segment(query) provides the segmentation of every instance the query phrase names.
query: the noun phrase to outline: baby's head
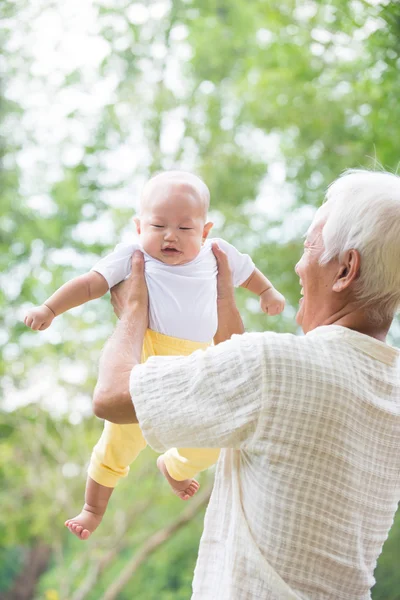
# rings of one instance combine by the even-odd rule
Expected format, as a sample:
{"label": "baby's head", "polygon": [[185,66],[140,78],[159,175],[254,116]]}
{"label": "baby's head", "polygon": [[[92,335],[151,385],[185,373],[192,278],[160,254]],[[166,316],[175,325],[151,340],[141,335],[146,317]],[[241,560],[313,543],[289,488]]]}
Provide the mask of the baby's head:
{"label": "baby's head", "polygon": [[147,254],[165,263],[172,265],[178,265],[190,262],[197,256],[213,224],[206,221],[210,198],[209,190],[203,181],[193,174],[182,171],[167,171],[159,174],[150,179],[144,187],[141,198],[139,215],[135,220],[136,226],[143,248]]}

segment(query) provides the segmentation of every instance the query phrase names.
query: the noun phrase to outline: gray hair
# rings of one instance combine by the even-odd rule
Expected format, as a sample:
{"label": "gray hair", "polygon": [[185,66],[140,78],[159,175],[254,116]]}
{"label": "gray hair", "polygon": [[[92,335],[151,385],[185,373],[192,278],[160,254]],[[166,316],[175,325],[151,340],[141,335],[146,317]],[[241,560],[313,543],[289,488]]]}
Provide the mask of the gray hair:
{"label": "gray hair", "polygon": [[341,258],[346,251],[354,249],[359,251],[361,259],[360,276],[357,283],[357,295],[361,305],[370,305],[371,316],[374,320],[381,321],[392,318],[400,306],[400,177],[387,172],[376,172],[364,170],[348,170],[329,186],[326,196],[326,205],[329,209],[327,221],[323,229],[322,234],[325,250],[321,258],[321,264],[325,264],[335,257]]}

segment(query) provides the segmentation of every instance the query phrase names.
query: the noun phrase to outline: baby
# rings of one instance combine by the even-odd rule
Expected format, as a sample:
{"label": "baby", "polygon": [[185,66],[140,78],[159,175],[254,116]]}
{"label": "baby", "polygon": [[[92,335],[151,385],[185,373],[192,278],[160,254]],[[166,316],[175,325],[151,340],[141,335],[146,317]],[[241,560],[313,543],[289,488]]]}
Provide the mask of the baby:
{"label": "baby", "polygon": [[[206,221],[210,195],[206,184],[193,174],[180,171],[169,171],[157,175],[148,181],[142,193],[139,215],[135,220],[139,243],[118,244],[112,253],[99,261],[91,271],[68,282],[53,294],[42,306],[31,309],[25,317],[25,324],[35,330],[45,330],[55,317],[71,308],[104,295],[113,286],[127,278],[131,271],[131,256],[139,248],[144,254],[146,279],[149,295],[149,327],[145,337],[142,355],[143,362],[151,355],[187,355],[198,349],[205,349],[211,344],[217,329],[217,268],[211,241],[207,239],[213,224]],[[127,475],[130,465],[146,444],[138,424],[118,425],[105,421],[102,436],[93,451],[88,471],[84,507],[79,515],[64,524],[80,539],[87,539],[101,522],[113,489],[120,478]],[[170,449],[158,458],[157,465],[175,493],[183,500],[187,500],[197,492],[199,485],[193,476],[217,462],[219,449]],[[227,255],[231,270],[234,285],[244,287],[259,296],[262,310],[269,315],[279,314],[284,309],[285,299],[255,266],[250,257],[241,253],[223,239],[213,239]]]}

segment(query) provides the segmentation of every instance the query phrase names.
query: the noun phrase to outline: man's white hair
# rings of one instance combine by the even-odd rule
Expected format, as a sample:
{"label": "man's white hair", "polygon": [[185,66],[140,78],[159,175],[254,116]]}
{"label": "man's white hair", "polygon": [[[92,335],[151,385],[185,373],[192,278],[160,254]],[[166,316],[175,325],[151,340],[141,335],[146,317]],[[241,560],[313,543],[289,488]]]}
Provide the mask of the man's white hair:
{"label": "man's white hair", "polygon": [[357,295],[361,305],[369,305],[372,319],[380,321],[390,319],[400,307],[400,177],[386,172],[375,172],[364,170],[348,170],[329,186],[326,196],[326,203],[329,208],[327,221],[323,229],[322,234],[325,250],[321,258],[321,263],[325,264],[335,257],[341,258],[346,251],[354,249],[359,251],[361,259],[360,274],[357,284]]}

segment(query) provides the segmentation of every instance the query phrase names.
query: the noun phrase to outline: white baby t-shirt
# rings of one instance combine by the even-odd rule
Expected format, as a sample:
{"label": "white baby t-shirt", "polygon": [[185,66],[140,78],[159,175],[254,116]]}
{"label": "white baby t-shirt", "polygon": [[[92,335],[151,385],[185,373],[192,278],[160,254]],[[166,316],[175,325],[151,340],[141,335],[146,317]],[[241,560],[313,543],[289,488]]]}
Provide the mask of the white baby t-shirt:
{"label": "white baby t-shirt", "polygon": [[239,286],[251,276],[255,266],[250,256],[240,253],[234,246],[219,238],[206,240],[195,259],[183,265],[168,265],[148,255],[143,249],[139,242],[118,244],[112,253],[100,260],[92,269],[102,275],[106,280],[110,288],[127,278],[131,272],[131,258],[134,251],[139,249],[143,252],[145,263],[145,276],[149,294],[149,328],[168,336],[200,342],[211,342],[217,330],[217,264],[212,249],[212,243],[217,242],[219,246],[227,255],[231,270],[234,285]]}

